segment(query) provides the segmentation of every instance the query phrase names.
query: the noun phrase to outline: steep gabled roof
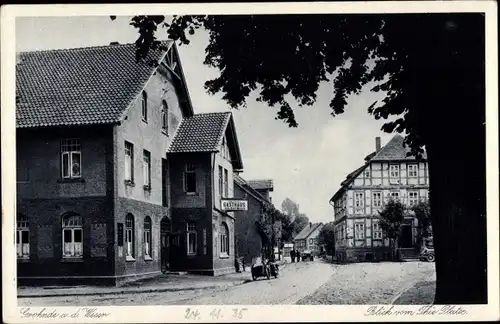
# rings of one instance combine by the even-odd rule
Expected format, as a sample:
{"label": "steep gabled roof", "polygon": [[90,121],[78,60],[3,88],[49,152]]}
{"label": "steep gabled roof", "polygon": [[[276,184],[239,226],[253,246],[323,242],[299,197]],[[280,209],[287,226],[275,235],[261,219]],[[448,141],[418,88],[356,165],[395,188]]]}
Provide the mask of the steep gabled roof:
{"label": "steep gabled roof", "polygon": [[260,179],[258,180],[249,180],[248,183],[251,187],[257,190],[266,190],[273,191],[274,187],[273,184],[273,180],[269,179]]}
{"label": "steep gabled roof", "polygon": [[237,174],[234,174],[233,178],[235,183],[242,189],[244,190],[258,200],[264,203],[270,203],[270,202],[251,186],[249,185],[249,181],[247,181]]}
{"label": "steep gabled roof", "polygon": [[[137,62],[135,58],[135,44],[122,44],[68,49],[48,50],[19,53],[19,60],[16,66],[16,120],[18,128],[99,124],[106,124],[119,122],[130,105],[135,100],[157,68],[156,63],[162,62],[166,52],[174,46],[173,41],[166,41],[161,43],[168,50],[160,49],[151,50],[145,59]],[[192,107],[188,106],[191,111],[186,114],[192,116]]]}
{"label": "steep gabled roof", "polygon": [[309,224],[300,231],[294,238],[294,240],[307,239],[318,227],[324,225],[321,223],[316,223],[311,226]]}
{"label": "steep gabled roof", "polygon": [[183,119],[178,128],[173,138],[168,151],[169,154],[182,153],[211,152],[217,152],[222,142],[224,135],[227,135],[229,149],[231,153],[233,168],[240,171],[243,167],[240,151],[236,135],[233,118],[231,112],[218,112],[214,113],[210,113],[196,114],[190,117]]}
{"label": "steep gabled roof", "polygon": [[[341,183],[341,188],[334,194],[330,200],[331,201],[335,200],[352,181],[367,168],[370,163],[376,161],[411,161],[417,159],[413,156],[406,156],[406,153],[411,151],[408,147],[404,147],[403,144],[404,139],[400,134],[396,134],[390,141],[377,152],[374,152],[365,157],[365,164],[347,175],[346,179]],[[425,150],[422,155],[422,159],[428,159]]]}
{"label": "steep gabled roof", "polygon": [[[417,159],[413,156],[406,156],[406,154],[410,152],[410,147],[404,147],[403,144],[404,139],[401,135],[397,134],[371,158],[371,161],[396,161],[413,160]],[[426,159],[427,157],[425,150],[422,156],[422,159]]]}

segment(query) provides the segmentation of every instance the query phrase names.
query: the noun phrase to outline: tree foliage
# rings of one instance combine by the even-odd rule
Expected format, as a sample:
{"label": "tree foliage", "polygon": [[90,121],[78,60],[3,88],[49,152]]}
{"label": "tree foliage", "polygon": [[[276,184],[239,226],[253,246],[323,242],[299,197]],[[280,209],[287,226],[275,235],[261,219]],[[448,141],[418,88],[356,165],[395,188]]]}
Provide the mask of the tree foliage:
{"label": "tree foliage", "polygon": [[424,241],[432,237],[432,226],[430,206],[429,201],[421,201],[411,207],[411,209],[414,213],[418,221],[418,230],[419,236],[418,241],[420,245],[424,244]]}
{"label": "tree foliage", "polygon": [[309,224],[309,219],[306,214],[300,212],[299,205],[288,197],[281,203],[283,217],[285,218],[282,224],[282,228],[284,236],[282,238],[283,242],[291,242],[296,235],[306,226]]}
{"label": "tree foliage", "polygon": [[[131,24],[138,29],[137,55],[140,60],[151,47],[157,46],[155,34],[158,27],[165,27],[170,38],[181,44],[189,44],[189,36],[201,28],[208,32],[209,40],[204,63],[219,70],[221,75],[205,82],[205,88],[211,94],[222,93],[224,100],[233,108],[244,107],[251,92],[257,92],[258,100],[277,110],[276,118],[284,121],[292,127],[298,126],[290,100],[295,100],[299,106],[311,106],[315,103],[319,83],[331,80],[333,97],[330,103],[332,117],[343,113],[349,96],[360,92],[365,85],[371,86],[372,91],[385,93],[385,99],[366,108],[377,119],[397,116],[395,121],[385,123],[382,129],[387,132],[406,132],[405,143],[411,146],[411,154],[419,157],[425,144],[429,163],[433,198],[431,205],[436,255],[436,303],[484,303],[487,299],[486,251],[485,128],[485,29],[484,13],[433,13],[428,14],[341,14],[178,16],[166,20],[164,16],[139,16],[132,19]],[[466,254],[471,256],[468,261],[462,257]]]}
{"label": "tree foliage", "polygon": [[394,258],[396,255],[397,241],[401,234],[401,225],[403,224],[405,215],[408,213],[406,206],[399,201],[400,200],[389,199],[387,203],[381,211],[378,211],[379,224],[386,238],[389,238],[390,246],[392,250],[392,257]]}
{"label": "tree foliage", "polygon": [[334,255],[335,253],[335,229],[334,222],[329,222],[321,229],[318,235],[318,244],[324,246],[326,251],[327,255]]}

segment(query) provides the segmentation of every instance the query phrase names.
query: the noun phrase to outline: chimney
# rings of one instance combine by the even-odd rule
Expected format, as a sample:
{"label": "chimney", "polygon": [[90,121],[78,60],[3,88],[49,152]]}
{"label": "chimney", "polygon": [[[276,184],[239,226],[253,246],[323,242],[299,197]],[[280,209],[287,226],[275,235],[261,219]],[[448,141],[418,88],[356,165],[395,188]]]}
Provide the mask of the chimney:
{"label": "chimney", "polygon": [[381,139],[380,137],[376,137],[375,139],[376,145],[376,152],[378,152],[381,148]]}
{"label": "chimney", "polygon": [[119,45],[119,42],[115,41],[111,42],[110,43],[109,45],[111,46],[112,45]]}
{"label": "chimney", "polygon": [[311,221],[309,225],[310,225],[311,228],[312,226],[312,222]]}

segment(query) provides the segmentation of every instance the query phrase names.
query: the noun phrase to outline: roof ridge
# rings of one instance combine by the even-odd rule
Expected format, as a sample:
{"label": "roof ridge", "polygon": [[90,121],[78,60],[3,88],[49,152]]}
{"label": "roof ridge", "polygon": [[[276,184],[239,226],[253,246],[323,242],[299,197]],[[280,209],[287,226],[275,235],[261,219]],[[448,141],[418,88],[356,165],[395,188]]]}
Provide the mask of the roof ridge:
{"label": "roof ridge", "polygon": [[[128,46],[134,45],[135,47],[135,43],[119,43],[119,44],[97,45],[86,46],[80,47],[62,48],[52,49],[45,49],[26,51],[20,51],[15,53],[18,54],[23,55],[30,54],[39,53],[62,52],[70,52],[75,51],[92,49],[107,48],[112,48]],[[160,43],[164,43],[173,42],[173,40],[161,40]]]}

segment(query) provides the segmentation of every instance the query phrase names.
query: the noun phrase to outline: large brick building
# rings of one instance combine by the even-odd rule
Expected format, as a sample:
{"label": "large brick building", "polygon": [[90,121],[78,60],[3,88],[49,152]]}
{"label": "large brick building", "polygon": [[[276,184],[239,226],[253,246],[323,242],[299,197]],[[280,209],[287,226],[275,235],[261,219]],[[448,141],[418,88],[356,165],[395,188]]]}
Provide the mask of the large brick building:
{"label": "large brick building", "polygon": [[220,196],[232,196],[232,171],[243,169],[232,115],[228,113],[194,114],[176,47],[173,42],[163,42],[164,48],[152,50],[144,60],[136,63],[134,44],[128,44],[20,53],[16,67],[17,135],[17,220],[18,283],[65,281],[115,284],[157,274],[168,269],[197,272],[213,275],[233,271],[234,216],[220,209]]}
{"label": "large brick building", "polygon": [[[366,261],[387,259],[390,253],[389,242],[383,233],[379,225],[377,215],[389,198],[396,199],[407,205],[411,206],[419,201],[428,199],[429,185],[429,176],[427,159],[425,152],[420,162],[411,156],[406,155],[410,148],[403,146],[403,136],[395,135],[385,146],[381,147],[380,138],[376,137],[376,150],[365,158],[365,164],[348,175],[345,180],[341,183],[341,187],[329,201],[334,208],[335,240],[336,258],[345,261]],[[401,235],[398,247],[403,256],[414,256],[418,251],[417,233],[418,221],[412,214],[408,214],[401,228]]]}
{"label": "large brick building", "polygon": [[[265,213],[265,205],[271,205],[269,192],[274,188],[272,180],[254,180],[247,181],[235,173],[234,180],[234,197],[247,200],[248,207],[246,211],[235,211],[235,235],[237,254],[243,261],[245,265],[251,265],[253,259],[262,256],[264,245],[272,243],[267,241],[268,239],[259,230],[259,222],[265,226],[273,226],[273,219]],[[276,237],[277,245],[280,237]]]}

